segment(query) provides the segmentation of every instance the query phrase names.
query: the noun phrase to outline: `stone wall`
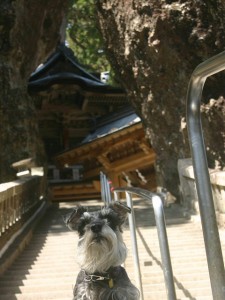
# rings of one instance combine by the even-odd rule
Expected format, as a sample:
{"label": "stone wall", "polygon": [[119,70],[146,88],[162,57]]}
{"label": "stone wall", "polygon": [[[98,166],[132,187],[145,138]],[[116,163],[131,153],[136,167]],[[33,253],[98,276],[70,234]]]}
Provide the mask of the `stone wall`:
{"label": "stone wall", "polygon": [[[192,162],[191,158],[187,159],[180,159],[178,162],[178,169],[180,181],[181,198],[181,202],[185,210],[185,213],[191,215],[200,213],[199,212],[198,198],[197,194],[194,173]],[[215,209],[219,226],[225,227],[225,171],[209,169],[209,173],[212,191]]]}

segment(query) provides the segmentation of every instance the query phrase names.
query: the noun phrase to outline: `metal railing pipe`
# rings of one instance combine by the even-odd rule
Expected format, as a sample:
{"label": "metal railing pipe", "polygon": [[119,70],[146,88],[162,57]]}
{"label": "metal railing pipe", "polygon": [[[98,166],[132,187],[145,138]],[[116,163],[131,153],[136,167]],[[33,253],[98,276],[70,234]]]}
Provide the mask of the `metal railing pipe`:
{"label": "metal railing pipe", "polygon": [[108,206],[109,204],[112,200],[110,186],[107,176],[102,172],[100,172],[100,176],[101,190],[101,197],[105,204],[106,205]]}
{"label": "metal railing pipe", "polygon": [[112,199],[110,185],[109,180],[105,175],[105,179],[106,191],[106,195],[108,204],[112,202]]}
{"label": "metal railing pipe", "polygon": [[160,250],[162,259],[162,263],[165,281],[167,284],[167,291],[168,299],[176,299],[175,289],[174,284],[172,268],[171,262],[167,235],[166,228],[165,218],[162,200],[159,196],[153,194],[152,198],[152,202],[154,211],[157,230],[159,241]]}
{"label": "metal railing pipe", "polygon": [[100,172],[100,177],[101,191],[101,198],[106,205],[106,200],[105,189],[104,176],[105,176],[103,172]]}
{"label": "metal railing pipe", "polygon": [[153,206],[157,229],[158,236],[162,262],[164,276],[167,295],[167,300],[176,300],[176,294],[173,277],[173,273],[170,255],[167,234],[165,220],[163,205],[161,198],[156,194],[144,189],[131,187],[125,188],[115,188],[114,191],[117,192],[126,192],[135,194],[141,197],[149,200],[152,202]]}
{"label": "metal railing pipe", "polygon": [[132,248],[134,260],[135,269],[136,273],[136,280],[137,280],[140,292],[140,300],[144,300],[144,296],[143,292],[142,281],[140,266],[138,250],[136,232],[136,227],[134,214],[133,207],[132,195],[130,193],[126,192],[126,199],[128,207],[130,207],[131,211],[131,214],[128,214],[129,225],[131,237],[132,244]]}
{"label": "metal railing pipe", "polygon": [[218,230],[215,211],[214,207],[207,160],[203,136],[200,111],[202,91],[207,77],[208,77],[225,69],[225,51],[220,54],[211,58],[197,66],[192,75],[189,84],[187,96],[187,121],[190,144],[192,155],[194,171],[198,196],[199,206],[207,258],[209,272],[213,297],[214,300],[225,300],[225,278],[223,258],[222,253]]}

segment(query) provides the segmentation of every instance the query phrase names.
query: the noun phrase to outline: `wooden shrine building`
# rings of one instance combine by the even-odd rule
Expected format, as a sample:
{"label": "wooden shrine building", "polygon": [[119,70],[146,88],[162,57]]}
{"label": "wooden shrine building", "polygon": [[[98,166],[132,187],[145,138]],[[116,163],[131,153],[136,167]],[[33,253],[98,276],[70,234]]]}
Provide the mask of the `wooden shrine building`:
{"label": "wooden shrine building", "polygon": [[57,182],[52,186],[53,196],[57,199],[75,199],[86,198],[88,193],[90,198],[96,197],[100,196],[100,186],[99,175],[101,170],[111,179],[113,187],[126,186],[128,182],[135,186],[141,186],[145,188],[153,190],[156,188],[154,167],[155,158],[155,154],[153,150],[147,142],[145,138],[144,132],[140,118],[130,109],[126,109],[102,118],[98,121],[96,130],[87,136],[82,143],[71,149],[59,154],[55,158],[56,165],[59,169],[82,165],[82,181],[75,183],[70,182],[66,186]]}
{"label": "wooden shrine building", "polygon": [[128,181],[134,185],[153,190],[155,186],[154,166],[155,158],[154,152],[146,140],[141,121],[129,105],[124,91],[120,88],[116,88],[101,82],[99,78],[85,70],[75,58],[72,51],[63,45],[60,45],[47,61],[32,74],[27,88],[34,98],[37,111],[40,131],[45,145],[49,167],[48,177],[54,200],[67,200],[100,198],[100,171],[105,172],[112,181],[113,186],[124,186]]}
{"label": "wooden shrine building", "polygon": [[96,118],[110,113],[119,109],[127,104],[127,100],[126,95],[123,89],[113,87],[100,81],[100,79],[86,71],[80,64],[75,57],[72,51],[64,45],[60,45],[53,54],[49,57],[45,63],[38,67],[36,71],[32,73],[28,85],[28,90],[34,99],[37,111],[40,131],[44,142],[49,161],[56,153],[72,147],[83,140],[95,126],[95,122]]}

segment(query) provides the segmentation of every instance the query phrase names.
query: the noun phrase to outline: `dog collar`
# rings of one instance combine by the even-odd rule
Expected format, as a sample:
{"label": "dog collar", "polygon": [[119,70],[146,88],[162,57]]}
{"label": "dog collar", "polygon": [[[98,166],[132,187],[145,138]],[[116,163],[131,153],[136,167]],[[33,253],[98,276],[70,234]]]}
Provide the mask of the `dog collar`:
{"label": "dog collar", "polygon": [[94,282],[103,281],[107,281],[110,288],[112,288],[114,284],[113,285],[113,280],[109,275],[109,273],[106,273],[106,276],[93,274],[86,274],[85,270],[83,270],[84,274],[84,281],[87,282]]}
{"label": "dog collar", "polygon": [[98,275],[90,274],[91,275],[86,274],[84,275],[84,279],[86,282],[90,282],[90,281],[94,282],[99,281],[108,280],[111,278],[107,277]]}

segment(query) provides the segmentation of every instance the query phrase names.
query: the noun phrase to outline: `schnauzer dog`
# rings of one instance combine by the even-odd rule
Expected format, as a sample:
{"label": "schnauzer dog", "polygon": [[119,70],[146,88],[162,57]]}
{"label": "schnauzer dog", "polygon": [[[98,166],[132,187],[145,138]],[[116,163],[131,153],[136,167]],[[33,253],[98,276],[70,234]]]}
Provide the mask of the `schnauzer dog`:
{"label": "schnauzer dog", "polygon": [[140,295],[139,291],[131,282],[125,270],[121,265],[125,261],[127,254],[127,249],[122,238],[122,226],[126,219],[128,213],[131,209],[117,201],[112,203],[107,207],[103,207],[100,211],[88,212],[86,208],[79,206],[64,218],[67,225],[71,230],[76,230],[79,235],[79,239],[77,252],[78,256],[78,262],[81,268],[77,278],[73,293],[74,296],[73,300],[136,300],[140,299]]}

